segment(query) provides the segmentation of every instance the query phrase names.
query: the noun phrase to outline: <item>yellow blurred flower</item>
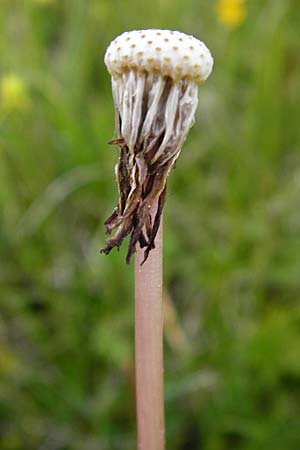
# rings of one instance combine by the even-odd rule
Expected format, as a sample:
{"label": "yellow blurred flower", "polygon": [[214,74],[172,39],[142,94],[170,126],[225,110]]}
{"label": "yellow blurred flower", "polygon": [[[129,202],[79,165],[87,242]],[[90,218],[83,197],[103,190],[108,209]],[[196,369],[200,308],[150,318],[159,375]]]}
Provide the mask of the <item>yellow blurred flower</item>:
{"label": "yellow blurred flower", "polygon": [[8,74],[3,76],[0,80],[0,103],[1,109],[8,111],[21,111],[27,109],[30,103],[29,98],[28,92],[24,83],[21,78],[13,74]]}
{"label": "yellow blurred flower", "polygon": [[246,9],[245,0],[218,0],[217,7],[216,5],[216,10],[219,21],[223,23],[224,25],[232,27],[237,26],[243,22],[246,16]]}

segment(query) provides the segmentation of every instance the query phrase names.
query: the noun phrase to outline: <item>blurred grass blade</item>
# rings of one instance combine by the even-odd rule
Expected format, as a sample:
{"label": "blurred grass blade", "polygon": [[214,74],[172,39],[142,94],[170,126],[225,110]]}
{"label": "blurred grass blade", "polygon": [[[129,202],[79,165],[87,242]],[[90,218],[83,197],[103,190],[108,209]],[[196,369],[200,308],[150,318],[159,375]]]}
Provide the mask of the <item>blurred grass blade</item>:
{"label": "blurred grass blade", "polygon": [[99,167],[94,164],[93,165],[76,167],[67,173],[54,180],[38,198],[32,203],[19,222],[16,231],[17,240],[21,240],[35,232],[57,207],[60,204],[70,195],[75,191],[81,187],[95,181],[99,178],[100,171]]}

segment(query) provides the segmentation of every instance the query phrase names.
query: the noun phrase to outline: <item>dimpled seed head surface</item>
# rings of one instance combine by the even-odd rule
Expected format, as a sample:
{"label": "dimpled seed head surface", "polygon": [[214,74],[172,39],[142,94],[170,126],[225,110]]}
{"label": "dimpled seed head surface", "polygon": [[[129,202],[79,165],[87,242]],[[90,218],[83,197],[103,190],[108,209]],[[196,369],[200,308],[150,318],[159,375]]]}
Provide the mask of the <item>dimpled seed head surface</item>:
{"label": "dimpled seed head surface", "polygon": [[121,75],[124,71],[132,69],[148,72],[159,72],[163,76],[169,77],[175,81],[185,78],[193,79],[198,82],[206,80],[212,71],[213,61],[212,55],[204,43],[192,36],[181,32],[176,31],[153,29],[141,30],[125,32],[120,35],[113,40],[107,49],[105,55],[105,63],[109,72],[113,76]]}

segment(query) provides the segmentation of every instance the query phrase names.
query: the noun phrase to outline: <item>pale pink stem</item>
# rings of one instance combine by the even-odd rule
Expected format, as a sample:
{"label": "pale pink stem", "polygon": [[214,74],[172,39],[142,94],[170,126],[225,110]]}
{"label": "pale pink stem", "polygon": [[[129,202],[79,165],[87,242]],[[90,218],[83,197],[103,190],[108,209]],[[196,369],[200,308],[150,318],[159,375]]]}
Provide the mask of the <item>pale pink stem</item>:
{"label": "pale pink stem", "polygon": [[[141,266],[144,256],[144,251],[137,246],[137,252],[135,258],[135,345],[136,379],[137,426],[138,442],[138,450],[165,450],[164,423],[163,365],[163,327],[162,304],[162,223],[155,240],[155,248],[150,253],[146,262]],[[152,216],[154,220],[154,211]]]}

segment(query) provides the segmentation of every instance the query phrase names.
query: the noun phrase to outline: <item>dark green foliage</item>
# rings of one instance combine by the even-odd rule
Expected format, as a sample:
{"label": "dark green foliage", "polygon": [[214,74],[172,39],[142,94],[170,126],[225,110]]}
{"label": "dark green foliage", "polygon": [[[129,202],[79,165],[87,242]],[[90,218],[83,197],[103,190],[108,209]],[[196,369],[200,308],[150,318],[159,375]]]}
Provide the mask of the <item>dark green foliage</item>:
{"label": "dark green foliage", "polygon": [[10,73],[22,80],[28,102],[21,108],[0,103],[0,312],[0,450],[134,450],[135,446],[132,267],[124,264],[125,248],[106,257],[98,253],[105,241],[103,223],[118,199],[113,169],[119,150],[106,145],[113,134],[113,107],[109,78],[102,59],[108,43],[123,30],[147,27],[179,29],[204,39],[215,57],[215,71],[200,91],[197,119],[169,181],[165,218],[165,285],[175,319],[166,325],[165,377],[168,450],[298,450],[300,446],[300,116],[300,15],[298,1],[250,1],[245,22],[235,29],[227,29],[216,18],[214,1],[160,1],[52,0],[0,0],[0,81]]}

